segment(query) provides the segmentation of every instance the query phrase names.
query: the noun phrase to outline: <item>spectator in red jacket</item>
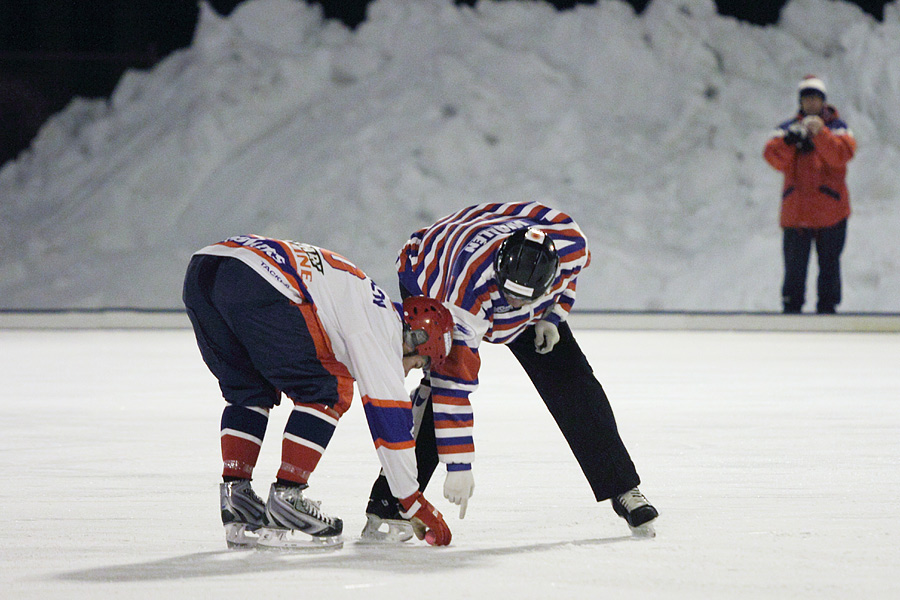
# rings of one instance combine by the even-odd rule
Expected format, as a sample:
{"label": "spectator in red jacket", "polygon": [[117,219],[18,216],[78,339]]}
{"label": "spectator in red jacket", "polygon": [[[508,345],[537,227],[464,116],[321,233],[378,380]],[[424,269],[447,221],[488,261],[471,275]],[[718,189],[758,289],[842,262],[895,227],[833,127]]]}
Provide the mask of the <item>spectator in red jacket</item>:
{"label": "spectator in red jacket", "polygon": [[855,154],[856,142],[852,133],[833,106],[826,103],[826,89],[822,79],[808,74],[800,83],[798,91],[800,107],[798,114],[778,127],[762,153],[769,164],[784,175],[780,223],[783,230],[783,248],[785,273],[782,291],[784,313],[800,313],[804,303],[808,264],[812,245],[814,241],[819,269],[817,284],[817,313],[834,313],[841,299],[840,256],[845,243],[847,220],[851,212],[846,181],[846,166]]}

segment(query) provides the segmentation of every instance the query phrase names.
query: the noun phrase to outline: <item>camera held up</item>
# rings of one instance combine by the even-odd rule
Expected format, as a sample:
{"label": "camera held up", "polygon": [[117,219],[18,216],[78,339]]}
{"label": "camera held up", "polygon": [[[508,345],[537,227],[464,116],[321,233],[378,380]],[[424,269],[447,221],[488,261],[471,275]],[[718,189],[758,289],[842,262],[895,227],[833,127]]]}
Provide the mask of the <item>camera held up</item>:
{"label": "camera held up", "polygon": [[810,152],[815,148],[807,128],[803,123],[798,121],[790,124],[783,140],[789,145],[795,146],[800,153],[806,153]]}

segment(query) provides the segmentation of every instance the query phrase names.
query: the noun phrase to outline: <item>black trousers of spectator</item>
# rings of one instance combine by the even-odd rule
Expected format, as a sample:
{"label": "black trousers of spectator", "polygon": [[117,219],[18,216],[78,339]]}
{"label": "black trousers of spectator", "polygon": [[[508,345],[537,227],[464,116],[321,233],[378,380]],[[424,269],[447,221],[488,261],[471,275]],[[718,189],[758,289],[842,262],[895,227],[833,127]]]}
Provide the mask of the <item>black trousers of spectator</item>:
{"label": "black trousers of spectator", "polygon": [[800,313],[804,303],[809,260],[812,246],[815,243],[819,271],[817,279],[817,312],[824,314],[834,313],[841,300],[840,256],[845,244],[847,223],[846,219],[833,226],[825,228],[785,228],[783,234],[783,248],[785,272],[782,294],[784,313]]}
{"label": "black trousers of spectator", "polygon": [[[534,345],[534,327],[530,327],[508,346],[528,375],[563,434],[589,483],[597,501],[603,501],[640,485],[640,478],[619,434],[614,416],[608,398],[574,337],[568,324],[564,322],[559,325],[560,340],[551,352],[543,355],[536,353]],[[438,463],[431,404],[430,398],[416,441],[419,489],[424,491]],[[391,496],[383,475],[372,489],[372,499],[386,499]]]}

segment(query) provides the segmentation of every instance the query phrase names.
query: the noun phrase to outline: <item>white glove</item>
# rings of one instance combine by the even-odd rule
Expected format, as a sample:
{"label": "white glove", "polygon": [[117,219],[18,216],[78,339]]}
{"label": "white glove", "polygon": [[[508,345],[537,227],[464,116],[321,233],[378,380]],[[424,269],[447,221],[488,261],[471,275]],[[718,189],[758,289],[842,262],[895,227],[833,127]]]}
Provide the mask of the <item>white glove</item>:
{"label": "white glove", "polygon": [[542,319],[535,324],[535,346],[537,354],[544,354],[549,353],[560,339],[560,335],[557,326],[550,322]]}
{"label": "white glove", "polygon": [[443,488],[444,497],[452,503],[460,506],[459,518],[464,519],[466,512],[468,499],[472,496],[474,489],[474,479],[471,469],[464,470],[448,471]]}
{"label": "white glove", "polygon": [[803,126],[807,129],[810,137],[815,137],[821,130],[824,126],[824,121],[819,115],[807,115],[802,121]]}

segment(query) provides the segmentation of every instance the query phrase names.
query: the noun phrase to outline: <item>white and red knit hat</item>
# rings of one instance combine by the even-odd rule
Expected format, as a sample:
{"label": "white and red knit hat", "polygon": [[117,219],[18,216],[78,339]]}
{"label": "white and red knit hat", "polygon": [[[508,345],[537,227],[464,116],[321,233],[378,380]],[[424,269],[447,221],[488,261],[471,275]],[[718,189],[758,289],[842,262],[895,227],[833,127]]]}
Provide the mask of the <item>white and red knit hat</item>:
{"label": "white and red knit hat", "polygon": [[824,82],[815,75],[811,74],[804,76],[798,86],[798,93],[801,98],[804,94],[817,93],[821,95],[824,100],[826,97],[826,88]]}

